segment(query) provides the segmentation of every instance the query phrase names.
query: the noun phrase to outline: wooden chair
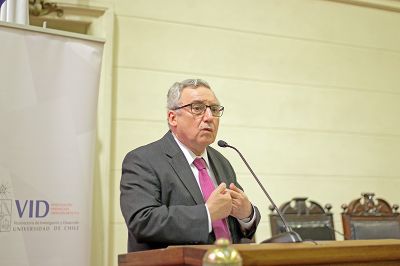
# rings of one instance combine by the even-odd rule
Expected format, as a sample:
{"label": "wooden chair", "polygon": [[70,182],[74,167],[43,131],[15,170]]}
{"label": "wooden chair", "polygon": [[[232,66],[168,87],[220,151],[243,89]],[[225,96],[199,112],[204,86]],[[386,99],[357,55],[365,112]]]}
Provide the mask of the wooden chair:
{"label": "wooden chair", "polygon": [[396,204],[391,207],[388,202],[383,199],[378,198],[374,199],[375,193],[361,193],[362,197],[354,200],[349,203],[349,205],[345,204],[342,205],[343,212],[341,215],[344,234],[346,240],[361,239],[391,239],[395,238],[400,239],[400,216],[397,211],[399,206]]}
{"label": "wooden chair", "polygon": [[[329,210],[333,207],[329,204],[325,204],[325,209],[317,202],[310,200],[307,201],[307,197],[297,197],[281,205],[279,209],[287,221],[288,225],[301,236],[303,240],[335,240],[335,233],[332,214]],[[269,216],[270,220],[271,234],[275,235],[285,231],[283,224],[279,216],[274,212],[274,208],[271,206],[269,207],[272,212]]]}

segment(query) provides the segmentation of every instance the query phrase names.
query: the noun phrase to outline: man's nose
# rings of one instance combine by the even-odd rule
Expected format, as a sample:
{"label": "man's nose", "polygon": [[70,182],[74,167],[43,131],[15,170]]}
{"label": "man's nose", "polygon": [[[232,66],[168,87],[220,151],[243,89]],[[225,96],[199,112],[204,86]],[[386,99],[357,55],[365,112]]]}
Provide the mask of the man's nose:
{"label": "man's nose", "polygon": [[206,107],[205,114],[204,112],[204,117],[202,118],[207,119],[213,118],[212,112],[210,107]]}

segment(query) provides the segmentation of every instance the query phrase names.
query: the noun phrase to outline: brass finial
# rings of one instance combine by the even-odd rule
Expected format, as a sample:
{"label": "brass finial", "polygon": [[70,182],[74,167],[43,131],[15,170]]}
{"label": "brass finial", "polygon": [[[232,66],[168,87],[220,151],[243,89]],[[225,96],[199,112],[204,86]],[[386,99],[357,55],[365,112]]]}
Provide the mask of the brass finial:
{"label": "brass finial", "polygon": [[208,250],[203,257],[203,266],[238,266],[242,266],[242,259],[240,255],[237,250],[230,246],[230,240],[222,238],[215,242],[216,247],[214,247]]}

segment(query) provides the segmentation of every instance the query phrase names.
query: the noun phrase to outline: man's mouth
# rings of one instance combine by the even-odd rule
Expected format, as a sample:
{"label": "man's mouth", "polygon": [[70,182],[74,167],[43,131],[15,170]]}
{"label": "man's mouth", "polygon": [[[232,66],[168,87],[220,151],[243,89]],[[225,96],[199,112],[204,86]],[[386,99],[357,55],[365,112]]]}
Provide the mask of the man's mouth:
{"label": "man's mouth", "polygon": [[213,132],[213,129],[211,128],[201,128],[201,130],[211,132]]}

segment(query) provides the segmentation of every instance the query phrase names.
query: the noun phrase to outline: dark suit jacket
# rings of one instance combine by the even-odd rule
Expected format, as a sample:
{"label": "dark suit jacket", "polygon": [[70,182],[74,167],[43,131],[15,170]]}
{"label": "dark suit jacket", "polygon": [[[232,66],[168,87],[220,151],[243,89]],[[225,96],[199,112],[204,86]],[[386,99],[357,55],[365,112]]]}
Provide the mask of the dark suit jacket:
{"label": "dark suit jacket", "polygon": [[[128,228],[128,252],[167,247],[171,245],[196,244],[212,244],[215,240],[214,234],[208,232],[208,217],[202,194],[191,169],[183,153],[174,139],[171,132],[167,132],[164,137],[157,141],[129,152],[123,161],[120,188],[120,203],[122,212]],[[213,148],[207,147],[209,161],[218,183],[224,182],[228,185],[233,182],[239,187],[234,170],[226,158]],[[236,218],[229,216],[228,221],[233,243],[238,243],[244,238],[252,238],[260,219],[260,213],[255,206],[256,220],[251,229],[243,233]]]}

